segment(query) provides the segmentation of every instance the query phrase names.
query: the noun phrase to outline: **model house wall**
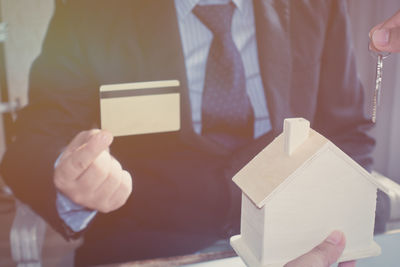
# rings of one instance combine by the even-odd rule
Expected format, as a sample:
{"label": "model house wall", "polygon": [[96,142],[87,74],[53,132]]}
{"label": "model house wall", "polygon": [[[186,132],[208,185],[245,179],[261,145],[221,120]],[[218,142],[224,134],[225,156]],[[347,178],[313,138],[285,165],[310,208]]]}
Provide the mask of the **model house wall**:
{"label": "model house wall", "polygon": [[373,241],[376,201],[378,184],[371,175],[352,159],[327,139],[309,127],[309,122],[301,118],[285,119],[284,126],[284,132],[280,135],[238,172],[232,180],[242,189],[242,203],[241,234],[231,238],[231,243],[236,252],[251,266],[281,266],[285,263],[309,251],[316,246],[334,230],[341,230],[345,235],[347,240],[345,249],[339,261],[344,261],[377,255],[381,252],[379,246]]}
{"label": "model house wall", "polygon": [[242,194],[242,206],[241,213],[242,211],[241,220],[241,233],[243,240],[247,245],[257,259],[258,261],[262,261],[262,256],[264,252],[264,245],[265,233],[264,229],[266,216],[264,208],[260,208],[256,207],[252,201],[244,194]]}
{"label": "model house wall", "polygon": [[368,249],[372,242],[376,200],[376,186],[364,178],[364,174],[361,174],[329,148],[328,148],[318,154],[312,162],[293,177],[290,183],[264,206],[265,212],[265,231],[264,256],[271,262],[285,259],[289,260],[305,253],[318,244],[328,236],[330,232],[336,229],[342,230],[347,238],[346,247],[343,256],[354,251],[359,251]]}

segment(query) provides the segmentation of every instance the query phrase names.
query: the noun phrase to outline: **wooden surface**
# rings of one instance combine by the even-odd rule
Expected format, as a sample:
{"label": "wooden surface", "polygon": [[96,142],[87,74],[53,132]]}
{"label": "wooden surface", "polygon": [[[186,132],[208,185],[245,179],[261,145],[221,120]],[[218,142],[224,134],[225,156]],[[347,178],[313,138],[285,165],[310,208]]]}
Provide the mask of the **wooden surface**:
{"label": "wooden surface", "polygon": [[284,143],[285,139],[284,134],[280,135],[256,156],[242,169],[234,176],[233,180],[246,195],[260,208],[272,197],[280,186],[307,161],[312,157],[330,141],[321,135],[314,130],[310,130],[309,138],[305,141],[303,145],[298,148],[292,156],[288,157],[284,150]]}
{"label": "wooden surface", "polygon": [[[210,254],[202,255],[203,254],[196,255],[192,255],[154,260],[127,263],[116,265],[110,265],[108,266],[135,267],[135,266],[142,267],[152,267],[165,266],[167,267],[184,265],[187,267],[223,267],[227,266],[232,267],[246,267],[242,260],[232,252],[216,254],[214,258]],[[382,253],[380,256],[364,259],[357,261],[357,267],[396,267],[400,266],[400,253],[398,253],[400,246],[400,231],[393,231],[387,233],[375,236],[376,241],[382,248]],[[335,263],[333,267],[337,266]]]}
{"label": "wooden surface", "polygon": [[[356,266],[359,267],[396,267],[400,266],[400,255],[399,251],[400,245],[400,231],[395,231],[375,236],[375,239],[382,248],[382,253],[380,256],[374,257],[358,260]],[[235,267],[246,267],[242,261],[239,257],[234,257],[230,258],[222,259],[191,265],[185,267],[220,267],[224,266]],[[336,267],[337,263],[331,266]]]}
{"label": "wooden surface", "polygon": [[[237,267],[245,267],[242,261],[232,251],[220,253],[216,255],[209,254],[203,255],[193,255],[171,258],[167,258],[149,261],[135,262],[121,264],[113,266],[124,266],[128,267],[133,266],[168,266],[178,266],[184,264],[194,267],[218,267],[222,266]],[[375,239],[382,248],[382,253],[380,256],[361,260],[357,262],[357,267],[374,267],[378,266],[391,267],[396,267],[400,266],[400,255],[399,251],[400,245],[400,231],[375,236]],[[47,231],[43,257],[44,261],[43,267],[52,267],[57,266],[68,267],[72,266],[72,261],[67,259],[73,248],[56,233],[50,229]],[[11,259],[8,237],[14,213],[11,206],[8,201],[1,200],[0,203],[0,267],[15,266]]]}
{"label": "wooden surface", "polygon": [[306,141],[309,136],[310,128],[310,122],[303,118],[289,118],[284,120],[284,129],[283,133],[285,138],[284,144],[284,148],[285,152],[289,157],[293,152]]}
{"label": "wooden surface", "polygon": [[[345,261],[380,255],[380,246],[373,242],[373,236],[377,189],[378,185],[372,176],[341,150],[321,135],[309,128],[309,121],[299,118],[284,120],[284,132],[247,164],[233,179],[247,197],[243,198],[241,229],[241,235],[231,239],[231,244],[235,250],[249,266],[270,266],[281,265],[309,251],[327,237],[329,233],[336,229],[342,231],[346,237],[346,247],[340,259]],[[261,217],[256,213],[262,213],[265,217]],[[253,202],[246,201],[248,196]],[[256,206],[261,209],[253,211]]]}
{"label": "wooden surface", "polygon": [[228,251],[216,252],[193,254],[173,257],[154,259],[140,261],[136,261],[128,263],[115,264],[107,265],[101,265],[104,267],[164,267],[170,267],[186,265],[204,262],[216,261],[215,260],[228,258],[237,256],[233,250]]}

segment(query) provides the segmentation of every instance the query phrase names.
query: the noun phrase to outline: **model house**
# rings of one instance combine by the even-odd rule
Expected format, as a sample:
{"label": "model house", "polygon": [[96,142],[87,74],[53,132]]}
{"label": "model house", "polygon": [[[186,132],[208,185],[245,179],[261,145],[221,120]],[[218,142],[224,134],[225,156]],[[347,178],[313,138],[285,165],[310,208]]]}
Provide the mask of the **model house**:
{"label": "model house", "polygon": [[377,191],[378,185],[370,174],[331,142],[315,131],[311,129],[308,121],[301,118],[284,120],[284,132],[280,135],[241,170],[236,174],[233,180],[242,190],[241,234],[231,238],[231,245],[248,266],[282,266],[287,262],[307,252],[324,240],[334,229],[344,232],[347,241],[345,250],[339,261],[355,259],[372,256],[380,254],[380,248],[373,240],[373,234]]}

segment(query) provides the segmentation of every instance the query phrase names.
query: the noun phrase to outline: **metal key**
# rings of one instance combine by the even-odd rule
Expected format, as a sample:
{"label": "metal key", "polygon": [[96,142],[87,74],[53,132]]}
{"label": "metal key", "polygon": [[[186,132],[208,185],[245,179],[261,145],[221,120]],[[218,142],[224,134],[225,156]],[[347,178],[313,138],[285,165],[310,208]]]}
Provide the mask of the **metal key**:
{"label": "metal key", "polygon": [[383,70],[383,60],[391,54],[389,53],[385,54],[381,53],[376,53],[377,58],[376,75],[376,81],[375,86],[373,103],[372,118],[372,123],[376,123],[377,114],[377,110],[380,104],[381,98]]}

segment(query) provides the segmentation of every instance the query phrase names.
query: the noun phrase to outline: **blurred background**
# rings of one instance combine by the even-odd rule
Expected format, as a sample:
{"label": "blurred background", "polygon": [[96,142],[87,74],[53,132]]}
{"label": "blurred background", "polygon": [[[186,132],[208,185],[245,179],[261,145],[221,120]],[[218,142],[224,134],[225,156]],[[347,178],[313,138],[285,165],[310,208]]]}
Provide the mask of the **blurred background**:
{"label": "blurred background", "polygon": [[[31,63],[40,51],[42,41],[55,6],[55,0],[0,0],[0,53],[0,102],[17,103],[22,106],[27,103],[28,76]],[[376,138],[377,144],[374,154],[374,170],[400,183],[400,55],[393,54],[384,61],[383,93],[381,105],[378,111],[377,124],[370,134]],[[400,8],[400,0],[348,0],[348,5],[354,40],[354,48],[356,55],[360,78],[364,84],[366,97],[365,111],[370,115],[372,108],[373,91],[375,84],[376,58],[371,55],[368,50],[368,33],[371,27],[392,15]],[[9,244],[9,233],[15,213],[14,202],[9,196],[0,177],[0,189],[1,193],[0,204],[0,266],[13,266]],[[44,249],[45,265],[51,266],[67,255],[76,244],[68,244],[52,231],[48,229]],[[0,118],[0,160],[6,148],[6,143],[10,141],[10,126],[12,122],[12,113],[4,113]]]}
{"label": "blurred background", "polygon": [[[28,76],[31,63],[40,51],[43,38],[54,8],[54,0],[35,0],[31,1],[21,0],[1,0],[1,21],[8,23],[8,36],[1,49],[4,54],[3,70],[5,75],[0,82],[2,86],[2,101],[14,101],[19,100],[23,106],[27,103]],[[370,133],[377,139],[377,145],[374,154],[374,169],[387,176],[400,182],[400,124],[400,55],[393,54],[384,61],[384,71],[382,103],[378,113],[377,126]],[[372,26],[395,13],[400,7],[400,0],[348,0],[348,6],[353,29],[354,43],[360,77],[364,84],[366,96],[366,110],[367,114],[371,113],[375,74],[376,60],[368,51],[368,32]],[[5,135],[3,118],[0,118],[0,159],[5,149]]]}

